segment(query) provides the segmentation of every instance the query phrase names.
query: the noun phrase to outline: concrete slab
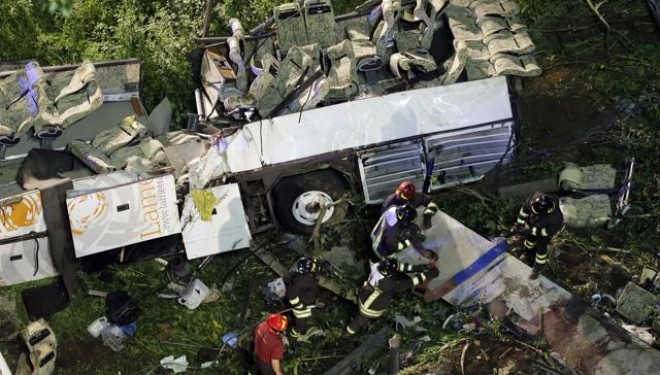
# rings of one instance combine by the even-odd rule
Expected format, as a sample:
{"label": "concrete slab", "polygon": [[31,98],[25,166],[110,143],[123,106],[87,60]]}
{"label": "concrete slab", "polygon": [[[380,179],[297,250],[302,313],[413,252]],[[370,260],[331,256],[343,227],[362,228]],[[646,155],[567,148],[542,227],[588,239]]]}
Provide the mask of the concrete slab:
{"label": "concrete slab", "polygon": [[658,298],[653,294],[637,285],[629,281],[617,301],[617,312],[635,324],[640,324],[646,320],[650,315]]}

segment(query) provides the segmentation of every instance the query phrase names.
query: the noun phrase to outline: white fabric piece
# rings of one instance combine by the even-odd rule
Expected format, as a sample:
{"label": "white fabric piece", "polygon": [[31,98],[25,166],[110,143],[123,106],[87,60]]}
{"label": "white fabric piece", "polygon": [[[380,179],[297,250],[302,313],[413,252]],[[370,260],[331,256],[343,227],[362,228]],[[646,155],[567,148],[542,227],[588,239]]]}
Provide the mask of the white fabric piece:
{"label": "white fabric piece", "polygon": [[183,355],[175,359],[174,356],[170,355],[161,359],[160,363],[163,368],[170,369],[175,373],[179,373],[187,371],[188,363],[186,356]]}

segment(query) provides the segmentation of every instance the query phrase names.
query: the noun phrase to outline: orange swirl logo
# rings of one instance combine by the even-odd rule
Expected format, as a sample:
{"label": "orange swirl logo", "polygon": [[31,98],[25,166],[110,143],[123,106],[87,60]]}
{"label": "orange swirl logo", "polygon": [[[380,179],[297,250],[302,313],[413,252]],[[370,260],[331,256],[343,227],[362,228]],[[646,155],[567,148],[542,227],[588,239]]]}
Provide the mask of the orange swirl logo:
{"label": "orange swirl logo", "polygon": [[29,227],[35,224],[40,216],[42,209],[40,202],[40,194],[37,194],[24,195],[19,202],[6,206],[2,206],[2,210],[0,212],[0,217],[2,218],[1,225],[4,230],[8,232],[14,231],[20,228]]}
{"label": "orange swirl logo", "polygon": [[90,194],[78,197],[69,201],[67,205],[69,216],[71,231],[73,235],[81,236],[89,226],[103,216],[107,209],[106,195],[102,192],[98,192],[96,193]]}

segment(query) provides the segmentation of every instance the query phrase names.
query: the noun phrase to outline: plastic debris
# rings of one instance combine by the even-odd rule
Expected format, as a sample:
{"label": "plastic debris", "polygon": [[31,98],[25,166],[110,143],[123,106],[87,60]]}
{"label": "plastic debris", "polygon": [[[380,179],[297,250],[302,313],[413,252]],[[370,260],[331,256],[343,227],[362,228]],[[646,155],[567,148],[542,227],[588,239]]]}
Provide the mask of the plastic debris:
{"label": "plastic debris", "polygon": [[185,355],[183,355],[175,359],[174,356],[170,355],[161,359],[160,363],[163,368],[172,370],[175,373],[180,373],[186,371],[189,364]]}
{"label": "plastic debris", "polygon": [[222,342],[227,345],[228,345],[233,348],[237,348],[238,344],[238,333],[234,332],[229,332],[222,336]]}

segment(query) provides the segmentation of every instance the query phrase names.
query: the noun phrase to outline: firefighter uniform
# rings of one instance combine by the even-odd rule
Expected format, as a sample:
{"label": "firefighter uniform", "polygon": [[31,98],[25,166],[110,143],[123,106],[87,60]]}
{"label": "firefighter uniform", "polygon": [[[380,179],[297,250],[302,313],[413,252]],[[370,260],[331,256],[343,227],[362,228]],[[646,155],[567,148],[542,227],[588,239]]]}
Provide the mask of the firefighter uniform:
{"label": "firefighter uniform", "polygon": [[290,304],[293,308],[294,324],[290,332],[290,337],[297,340],[300,335],[304,335],[308,328],[308,324],[312,314],[312,310],[311,306],[315,304],[319,289],[319,283],[312,273],[308,273],[298,274],[294,275],[291,284],[287,288],[286,294]]}
{"label": "firefighter uniform", "polygon": [[392,206],[383,213],[371,233],[372,245],[372,250],[369,254],[369,261],[372,266],[379,261],[392,256],[396,253],[412,246],[421,253],[424,249],[423,243],[424,237],[419,232],[419,228],[409,220],[403,220],[397,216],[397,212],[404,206]]}
{"label": "firefighter uniform", "polygon": [[[385,313],[393,298],[406,291],[410,290],[424,282],[428,278],[432,278],[438,276],[438,270],[434,268],[430,269],[426,265],[412,266],[409,270],[418,274],[410,275],[400,272],[395,272],[390,275],[382,275],[375,278],[373,273],[361,288],[358,294],[358,305],[359,313],[353,319],[346,328],[347,332],[352,335],[358,331],[371,319],[375,319],[380,317]],[[427,272],[418,272],[423,270],[428,270]]]}
{"label": "firefighter uniform", "polygon": [[553,236],[563,228],[563,216],[556,202],[551,198],[540,192],[535,192],[522,206],[518,214],[516,225],[524,239],[523,245],[526,251],[526,258],[528,265],[533,266],[534,273],[540,273],[546,265],[548,261],[548,252],[547,247]]}

